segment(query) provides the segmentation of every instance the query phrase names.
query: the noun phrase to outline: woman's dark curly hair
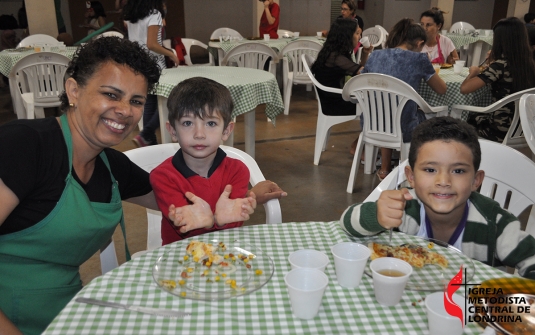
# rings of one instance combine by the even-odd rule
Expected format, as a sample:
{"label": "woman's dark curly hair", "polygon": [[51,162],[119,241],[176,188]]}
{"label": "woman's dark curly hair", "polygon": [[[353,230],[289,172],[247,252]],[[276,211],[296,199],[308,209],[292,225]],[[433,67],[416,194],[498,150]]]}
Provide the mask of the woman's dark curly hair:
{"label": "woman's dark curly hair", "polygon": [[320,68],[324,67],[331,54],[347,56],[349,58],[354,47],[353,44],[353,36],[358,26],[356,19],[348,19],[338,18],[331,26],[327,38],[314,63],[311,69],[314,74]]}
{"label": "woman's dark curly hair", "polygon": [[[131,41],[117,37],[101,37],[79,48],[70,63],[66,72],[65,79],[69,78],[73,78],[80,86],[84,87],[90,79],[104,63],[113,62],[121,65],[125,65],[132,69],[135,73],[144,76],[148,84],[148,92],[152,92],[159,79],[161,71],[157,63],[156,57],[149,54],[149,52],[136,42]],[[68,98],[64,90],[60,97],[62,111],[67,111],[69,107]]]}
{"label": "woman's dark curly hair", "polygon": [[123,7],[123,19],[132,23],[136,23],[137,21],[146,17],[154,10],[158,10],[161,14],[163,19],[165,17],[165,13],[163,7],[164,0],[128,0],[127,4]]}

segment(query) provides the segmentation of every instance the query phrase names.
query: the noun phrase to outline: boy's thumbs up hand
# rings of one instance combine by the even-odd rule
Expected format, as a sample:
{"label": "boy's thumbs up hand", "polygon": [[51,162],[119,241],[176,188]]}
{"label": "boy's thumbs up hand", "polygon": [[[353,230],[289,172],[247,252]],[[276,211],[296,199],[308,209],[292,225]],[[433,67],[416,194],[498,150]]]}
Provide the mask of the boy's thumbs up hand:
{"label": "boy's thumbs up hand", "polygon": [[377,201],[377,218],[380,225],[386,229],[397,227],[401,225],[405,207],[406,201],[413,199],[407,188],[403,188],[399,190],[384,190]]}

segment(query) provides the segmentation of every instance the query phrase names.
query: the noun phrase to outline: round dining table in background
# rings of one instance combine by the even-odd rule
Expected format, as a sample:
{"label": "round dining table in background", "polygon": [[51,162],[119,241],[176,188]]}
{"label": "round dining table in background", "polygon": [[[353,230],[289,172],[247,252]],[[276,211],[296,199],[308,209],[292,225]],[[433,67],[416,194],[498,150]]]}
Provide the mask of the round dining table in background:
{"label": "round dining table in background", "polygon": [[[487,52],[489,51],[492,46],[493,42],[493,35],[475,34],[477,33],[467,34],[460,34],[450,33],[445,35],[451,39],[456,49],[461,51],[461,55],[466,51],[468,57],[466,65],[468,66],[479,65],[486,57]],[[468,46],[467,51],[462,47]]]}
{"label": "round dining table in background", "polygon": [[[266,71],[246,68],[211,66],[182,66],[175,68],[163,70],[155,93],[158,97],[158,107],[160,115],[160,129],[162,133],[162,143],[171,143],[171,136],[166,129],[165,124],[168,119],[167,99],[173,88],[182,81],[193,77],[203,77],[211,79],[223,85],[229,89],[234,103],[233,117],[244,114],[245,134],[245,151],[254,158],[255,152],[255,110],[258,105],[266,104],[265,113],[274,124],[276,116],[284,111],[284,106],[278,85],[274,75]],[[233,135],[224,143],[233,147]]]}
{"label": "round dining table in background", "polygon": [[[159,287],[153,277],[153,270],[160,257],[170,253],[183,253],[191,238],[152,250],[95,279],[83,288],[67,305],[46,329],[43,335],[64,334],[234,334],[381,334],[429,334],[424,298],[432,292],[425,291],[405,290],[400,303],[392,307],[383,307],[375,299],[372,280],[368,275],[364,275],[358,287],[350,289],[338,286],[331,247],[341,242],[354,241],[366,244],[369,239],[350,238],[341,230],[338,221],[330,222],[316,222],[265,224],[223,230],[195,237],[195,239],[203,241],[217,240],[226,243],[242,243],[253,246],[272,259],[274,266],[273,276],[260,288],[247,294],[223,300],[207,301],[187,299],[170,294]],[[324,269],[329,281],[318,315],[310,320],[301,320],[293,315],[284,277],[292,268],[287,259],[291,253],[303,249],[311,249],[321,251],[329,257],[331,263]],[[192,314],[182,318],[170,318],[87,304],[75,301],[77,297],[82,297],[162,309],[186,312]],[[474,260],[474,275],[468,284],[478,284],[492,278],[519,278]],[[418,237],[394,232],[392,240],[394,244],[421,242]],[[480,334],[483,330],[476,322],[469,322],[464,329],[464,334]],[[457,293],[465,292],[469,286],[462,286]],[[452,278],[442,278],[446,284]],[[458,268],[450,269],[457,274]]]}
{"label": "round dining table in background", "polygon": [[[0,52],[0,73],[7,77],[9,77],[10,72],[13,67],[19,60],[28,55],[36,53],[33,48],[21,48],[17,49],[7,49]],[[72,59],[78,47],[66,47],[64,51],[60,51],[59,47],[52,46],[50,52],[61,54],[68,57],[68,58]]]}

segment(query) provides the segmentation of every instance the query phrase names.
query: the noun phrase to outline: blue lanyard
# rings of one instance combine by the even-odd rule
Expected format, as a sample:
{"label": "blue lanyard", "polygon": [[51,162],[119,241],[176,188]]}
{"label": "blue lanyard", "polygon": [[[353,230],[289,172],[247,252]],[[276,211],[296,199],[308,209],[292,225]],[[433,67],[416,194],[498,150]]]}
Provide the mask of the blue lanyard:
{"label": "blue lanyard", "polygon": [[[447,244],[454,245],[461,233],[464,229],[466,225],[468,214],[468,203],[466,203],[465,208],[462,219],[461,220],[459,224],[450,238]],[[425,222],[426,226],[427,234],[429,238],[433,238],[433,233],[429,218],[427,214],[425,216]]]}

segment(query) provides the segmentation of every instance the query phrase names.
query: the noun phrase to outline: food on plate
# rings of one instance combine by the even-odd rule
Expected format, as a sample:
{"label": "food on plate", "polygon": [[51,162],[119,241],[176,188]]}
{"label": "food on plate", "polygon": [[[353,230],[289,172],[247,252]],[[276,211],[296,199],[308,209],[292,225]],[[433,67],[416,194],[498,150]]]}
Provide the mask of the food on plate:
{"label": "food on plate", "polygon": [[[397,246],[393,246],[371,242],[367,245],[371,251],[371,260],[383,257],[394,257],[405,261],[414,267],[421,268],[428,264],[435,265],[445,268],[448,266],[448,261],[445,256],[435,252],[426,249],[425,247],[413,244],[405,244]],[[428,249],[435,247],[429,244]]]}
{"label": "food on plate", "polygon": [[453,65],[448,63],[444,63],[440,65],[441,70],[442,69],[445,69],[453,67]]}

